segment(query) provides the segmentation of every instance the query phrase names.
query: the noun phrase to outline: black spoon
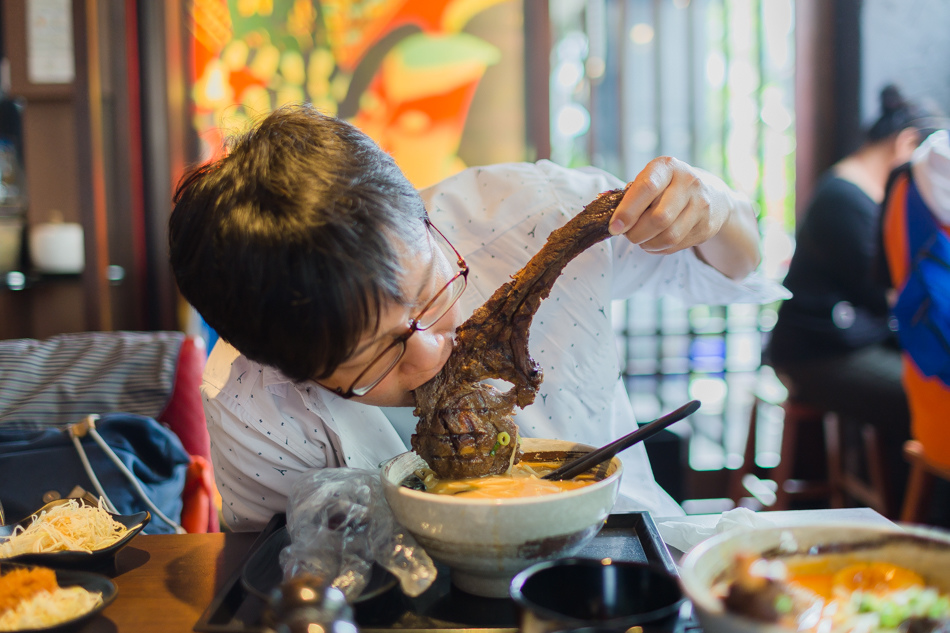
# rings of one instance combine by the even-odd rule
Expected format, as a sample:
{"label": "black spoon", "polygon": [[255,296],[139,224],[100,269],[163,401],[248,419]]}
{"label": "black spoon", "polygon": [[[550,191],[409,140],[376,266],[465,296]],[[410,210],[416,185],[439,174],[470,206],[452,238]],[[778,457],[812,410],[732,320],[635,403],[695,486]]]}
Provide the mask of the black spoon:
{"label": "black spoon", "polygon": [[654,435],[670,425],[694,413],[700,408],[701,404],[699,400],[693,400],[679,408],[651,422],[640,427],[635,431],[616,440],[600,448],[594,450],[577,459],[565,464],[542,477],[548,480],[560,480],[572,478],[612,458],[619,452]]}

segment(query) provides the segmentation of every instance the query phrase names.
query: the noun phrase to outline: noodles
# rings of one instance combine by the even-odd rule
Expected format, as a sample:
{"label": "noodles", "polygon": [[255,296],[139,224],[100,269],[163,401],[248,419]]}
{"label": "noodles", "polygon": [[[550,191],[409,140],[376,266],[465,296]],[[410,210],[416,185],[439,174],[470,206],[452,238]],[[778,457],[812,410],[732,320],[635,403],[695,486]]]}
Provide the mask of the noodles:
{"label": "noodles", "polygon": [[57,506],[33,516],[33,522],[25,529],[18,526],[11,537],[0,543],[0,558],[6,558],[29,553],[44,553],[60,551],[78,551],[91,552],[105,548],[121,540],[128,531],[126,527],[113,519],[111,515],[100,507],[82,504],[75,500],[70,500],[65,504]]}
{"label": "noodles", "polygon": [[534,477],[513,478],[497,475],[478,478],[456,480],[440,482],[429,491],[438,494],[448,494],[460,497],[480,499],[495,499],[529,497],[551,494],[582,487],[589,485],[593,481],[550,481]]}
{"label": "noodles", "polygon": [[498,499],[527,497],[551,494],[583,487],[595,483],[596,479],[592,476],[580,476],[571,480],[551,481],[540,478],[553,469],[551,464],[540,462],[520,462],[514,466],[508,474],[450,480],[438,480],[433,473],[428,473],[424,476],[420,475],[430,493],[451,495],[460,497],[480,499]]}
{"label": "noodles", "polygon": [[55,574],[52,570],[44,568],[25,568],[14,570],[0,578],[0,631],[14,631],[28,629],[45,628],[77,618],[87,613],[103,602],[99,592],[91,592],[79,586],[59,587],[56,582]]}
{"label": "noodles", "polygon": [[510,474],[515,464],[515,459],[518,453],[518,447],[520,443],[520,439],[519,434],[516,427],[514,440],[516,448],[512,450],[510,455],[508,468],[505,472],[506,474]]}
{"label": "noodles", "polygon": [[[610,471],[607,464],[589,470],[569,480],[548,480],[543,477],[562,465],[565,458],[563,451],[530,452],[524,460],[510,466],[504,474],[454,479],[439,479],[431,468],[423,467],[415,470],[412,476],[406,478],[401,485],[430,493],[477,499],[509,499],[547,495],[582,488],[602,480]],[[521,438],[517,435],[509,441],[520,442]],[[512,452],[512,460],[517,452]]]}

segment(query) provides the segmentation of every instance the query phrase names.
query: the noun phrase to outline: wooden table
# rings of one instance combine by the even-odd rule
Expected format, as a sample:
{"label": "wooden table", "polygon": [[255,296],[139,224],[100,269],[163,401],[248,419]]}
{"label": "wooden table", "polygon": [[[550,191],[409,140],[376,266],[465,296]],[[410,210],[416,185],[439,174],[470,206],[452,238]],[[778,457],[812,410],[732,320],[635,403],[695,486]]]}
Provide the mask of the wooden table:
{"label": "wooden table", "polygon": [[[115,574],[110,574],[118,587],[118,596],[111,605],[81,629],[81,633],[179,633],[189,633],[216,595],[239,568],[257,537],[257,533],[221,534],[139,535],[117,555]],[[887,524],[888,520],[870,509],[849,509],[763,513],[778,525],[793,525],[805,522],[853,522]],[[714,526],[721,515],[695,515],[690,517],[673,517],[656,519],[662,536],[665,523],[687,521],[698,526]]]}
{"label": "wooden table", "polygon": [[258,533],[217,534],[139,535],[118,554],[113,579],[119,589],[116,600],[82,629],[82,633],[128,632],[141,633],[189,633],[215,595],[238,568],[256,538]]}

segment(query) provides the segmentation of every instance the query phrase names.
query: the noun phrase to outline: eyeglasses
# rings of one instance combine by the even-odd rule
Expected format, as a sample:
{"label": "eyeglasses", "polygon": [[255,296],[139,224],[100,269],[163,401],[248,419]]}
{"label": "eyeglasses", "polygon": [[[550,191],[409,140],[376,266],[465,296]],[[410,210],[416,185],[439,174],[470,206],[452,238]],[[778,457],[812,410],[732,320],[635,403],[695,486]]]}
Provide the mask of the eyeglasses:
{"label": "eyeglasses", "polygon": [[425,224],[455,255],[460,269],[409,323],[409,329],[395,340],[369,363],[365,369],[360,373],[347,390],[337,387],[332,390],[343,398],[359,397],[366,394],[381,382],[396,365],[405,353],[407,340],[416,332],[429,329],[448,313],[458,300],[467,286],[467,277],[470,269],[462,256],[441,232],[426,217]]}

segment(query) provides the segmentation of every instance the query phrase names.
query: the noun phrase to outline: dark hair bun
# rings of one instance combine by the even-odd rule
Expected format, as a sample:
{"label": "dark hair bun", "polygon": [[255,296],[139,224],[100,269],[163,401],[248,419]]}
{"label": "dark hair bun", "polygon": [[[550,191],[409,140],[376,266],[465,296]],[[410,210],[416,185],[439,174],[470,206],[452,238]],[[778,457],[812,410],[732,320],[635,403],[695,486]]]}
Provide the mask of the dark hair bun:
{"label": "dark hair bun", "polygon": [[907,128],[916,126],[916,122],[927,114],[918,104],[905,99],[895,84],[889,84],[882,89],[880,96],[881,114],[866,133],[866,142],[876,142],[898,133]]}
{"label": "dark hair bun", "polygon": [[907,107],[908,103],[901,94],[898,88],[895,85],[891,84],[883,88],[880,95],[880,101],[882,113],[892,113],[901,109]]}

